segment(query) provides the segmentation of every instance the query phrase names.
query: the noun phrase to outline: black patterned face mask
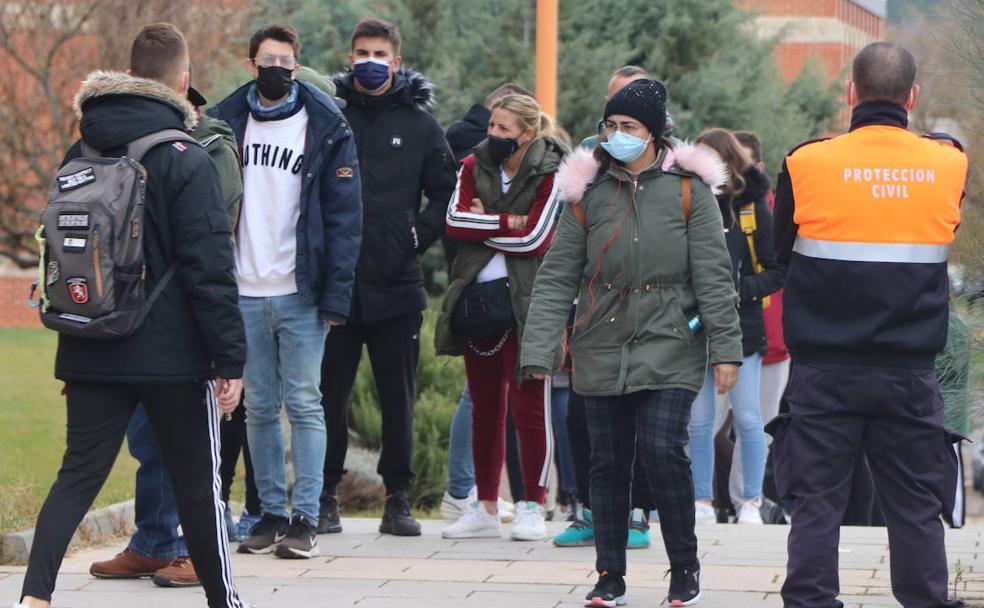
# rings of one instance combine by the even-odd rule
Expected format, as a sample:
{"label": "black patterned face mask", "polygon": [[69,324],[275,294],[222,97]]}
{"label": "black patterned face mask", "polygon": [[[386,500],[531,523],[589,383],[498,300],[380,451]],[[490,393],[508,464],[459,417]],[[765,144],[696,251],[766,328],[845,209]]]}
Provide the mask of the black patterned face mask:
{"label": "black patterned face mask", "polygon": [[497,162],[501,163],[514,154],[520,147],[517,139],[513,138],[501,138],[490,134],[487,139],[487,149],[492,159]]}

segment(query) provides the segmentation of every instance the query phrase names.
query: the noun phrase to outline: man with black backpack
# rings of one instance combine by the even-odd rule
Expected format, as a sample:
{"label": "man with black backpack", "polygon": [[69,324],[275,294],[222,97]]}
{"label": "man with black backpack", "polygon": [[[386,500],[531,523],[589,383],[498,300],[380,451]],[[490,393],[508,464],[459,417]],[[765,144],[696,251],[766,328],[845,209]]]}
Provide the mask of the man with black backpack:
{"label": "man with black backpack", "polygon": [[42,321],[60,332],[55,375],[66,383],[68,429],[67,446],[61,470],[40,512],[20,603],[31,608],[49,607],[58,569],[72,535],[110,472],[136,404],[143,403],[169,471],[187,544],[211,607],[243,607],[233,584],[218,479],[219,417],[239,404],[245,355],[244,326],[238,309],[230,226],[215,170],[202,147],[184,132],[195,125],[195,110],[186,99],[189,77],[188,49],[183,35],[170,23],[146,26],[133,42],[130,73],[95,72],[85,80],[75,102],[82,138],[69,152],[52,186],[43,220]]}

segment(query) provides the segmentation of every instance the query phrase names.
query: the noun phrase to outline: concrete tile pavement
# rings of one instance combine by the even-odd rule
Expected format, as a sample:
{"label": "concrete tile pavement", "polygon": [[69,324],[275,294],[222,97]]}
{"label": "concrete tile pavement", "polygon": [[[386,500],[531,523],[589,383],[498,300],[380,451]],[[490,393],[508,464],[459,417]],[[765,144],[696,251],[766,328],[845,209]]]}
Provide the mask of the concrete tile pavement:
{"label": "concrete tile pavement", "polygon": [[[423,521],[424,535],[418,538],[397,538],[377,534],[377,519],[345,519],[343,534],[319,536],[323,556],[310,560],[279,560],[271,556],[235,555],[233,567],[242,598],[261,607],[301,607],[416,608],[422,604],[430,608],[548,608],[578,606],[595,579],[593,548],[557,549],[548,542],[524,543],[500,540],[447,541],[439,537],[445,522]],[[786,526],[713,525],[699,528],[701,557],[705,570],[703,606],[739,608],[781,605],[777,594],[784,574]],[[185,608],[205,606],[201,589],[158,589],[148,581],[97,581],[87,574],[90,562],[112,556],[123,544],[83,550],[64,560],[54,601],[57,608],[96,608],[135,606],[142,608]],[[842,600],[850,607],[898,606],[890,592],[887,539],[883,528],[844,528],[841,538],[841,566]],[[946,531],[953,584],[963,598],[984,607],[984,526]],[[657,526],[652,527],[653,547],[630,552],[628,581],[631,606],[646,608],[661,606],[667,583],[663,577],[668,566]],[[0,565],[0,604],[17,599],[24,568]],[[565,524],[548,523],[549,533],[559,533]]]}

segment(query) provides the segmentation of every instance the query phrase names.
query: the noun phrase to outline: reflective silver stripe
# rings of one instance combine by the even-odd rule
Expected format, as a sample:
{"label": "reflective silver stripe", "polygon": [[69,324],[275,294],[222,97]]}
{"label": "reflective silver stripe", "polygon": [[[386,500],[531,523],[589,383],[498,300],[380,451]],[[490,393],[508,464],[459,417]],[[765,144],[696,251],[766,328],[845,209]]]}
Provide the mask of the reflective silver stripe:
{"label": "reflective silver stripe", "polygon": [[947,261],[950,245],[937,245],[894,243],[870,243],[831,241],[813,239],[797,235],[793,249],[796,253],[814,258],[848,261],[869,262],[918,263],[942,263]]}

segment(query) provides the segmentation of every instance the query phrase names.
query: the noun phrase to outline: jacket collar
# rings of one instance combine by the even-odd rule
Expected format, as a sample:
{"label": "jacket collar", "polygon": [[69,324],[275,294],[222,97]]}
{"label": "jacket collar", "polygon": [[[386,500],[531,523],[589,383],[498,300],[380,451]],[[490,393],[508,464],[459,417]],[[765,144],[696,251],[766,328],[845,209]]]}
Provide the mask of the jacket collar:
{"label": "jacket collar", "polygon": [[855,107],[852,112],[850,131],[869,126],[890,126],[904,129],[908,128],[908,114],[905,108],[897,103],[885,101],[868,101]]}
{"label": "jacket collar", "polygon": [[89,74],[83,82],[73,101],[73,108],[76,118],[81,120],[84,106],[89,102],[102,97],[114,95],[129,95],[147,98],[170,105],[179,112],[186,130],[193,130],[198,121],[196,110],[190,102],[176,91],[155,80],[135,77],[122,72],[96,71]]}
{"label": "jacket collar", "polygon": [[428,110],[435,102],[433,85],[421,74],[412,70],[402,69],[395,74],[392,86],[383,94],[375,96],[362,93],[355,87],[354,74],[350,71],[336,74],[331,78],[336,85],[339,96],[354,107],[364,107],[373,110],[384,110],[397,107],[410,107],[420,110]]}

